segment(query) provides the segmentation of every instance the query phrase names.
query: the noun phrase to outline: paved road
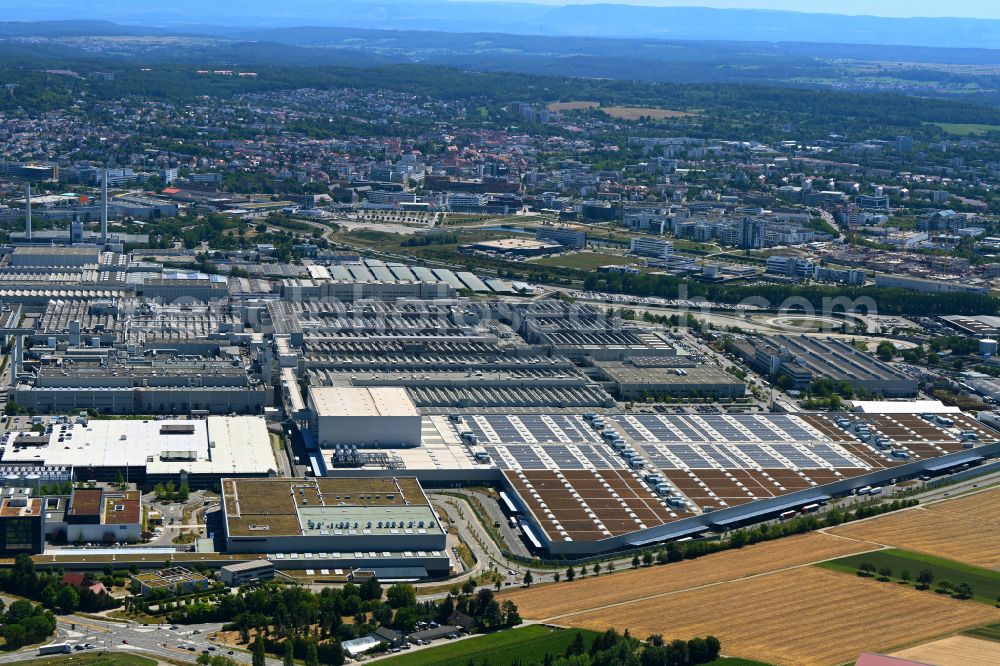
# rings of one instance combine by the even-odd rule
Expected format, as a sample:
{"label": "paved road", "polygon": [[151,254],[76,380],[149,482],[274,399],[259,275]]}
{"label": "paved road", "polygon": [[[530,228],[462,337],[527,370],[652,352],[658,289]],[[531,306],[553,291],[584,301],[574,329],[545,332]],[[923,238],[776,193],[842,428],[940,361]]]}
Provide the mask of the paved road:
{"label": "paved road", "polygon": [[[96,650],[143,653],[151,655],[169,655],[175,658],[194,661],[201,652],[206,650],[213,654],[222,654],[240,663],[251,664],[250,654],[241,650],[222,647],[208,638],[209,634],[222,628],[220,623],[179,626],[177,630],[171,630],[168,625],[156,625],[144,626],[132,623],[106,622],[73,616],[59,617],[56,637],[50,642],[67,642],[71,645],[93,643]],[[0,656],[0,663],[17,662],[37,654],[37,647],[6,655]],[[280,660],[268,658],[268,666],[280,666]]]}

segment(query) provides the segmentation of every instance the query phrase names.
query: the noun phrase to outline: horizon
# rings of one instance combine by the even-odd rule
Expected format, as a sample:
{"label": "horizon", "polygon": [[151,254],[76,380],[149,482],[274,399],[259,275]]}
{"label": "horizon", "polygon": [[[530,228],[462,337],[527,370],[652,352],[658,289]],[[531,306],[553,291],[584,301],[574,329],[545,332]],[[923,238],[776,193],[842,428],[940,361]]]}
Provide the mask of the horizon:
{"label": "horizon", "polygon": [[[1000,6],[980,0],[967,0],[949,3],[945,12],[941,10],[941,3],[931,0],[881,0],[875,9],[869,0],[842,0],[837,8],[830,7],[829,3],[818,0],[754,0],[747,2],[736,0],[707,0],[703,2],[693,2],[689,0],[469,0],[445,0],[449,2],[468,4],[490,3],[507,1],[517,4],[558,6],[591,5],[623,5],[664,8],[698,8],[767,11],[780,11],[811,14],[828,14],[846,16],[868,16],[886,18],[949,18],[1000,19]],[[956,11],[955,6],[968,8]]]}

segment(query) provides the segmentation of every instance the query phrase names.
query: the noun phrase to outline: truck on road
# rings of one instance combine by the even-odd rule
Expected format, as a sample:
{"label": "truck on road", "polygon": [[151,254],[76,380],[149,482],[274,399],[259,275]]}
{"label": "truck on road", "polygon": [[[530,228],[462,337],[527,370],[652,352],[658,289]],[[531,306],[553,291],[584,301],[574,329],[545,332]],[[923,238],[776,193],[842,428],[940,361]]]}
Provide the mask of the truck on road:
{"label": "truck on road", "polygon": [[39,647],[38,652],[38,656],[57,654],[71,653],[73,648],[67,643],[58,643]]}

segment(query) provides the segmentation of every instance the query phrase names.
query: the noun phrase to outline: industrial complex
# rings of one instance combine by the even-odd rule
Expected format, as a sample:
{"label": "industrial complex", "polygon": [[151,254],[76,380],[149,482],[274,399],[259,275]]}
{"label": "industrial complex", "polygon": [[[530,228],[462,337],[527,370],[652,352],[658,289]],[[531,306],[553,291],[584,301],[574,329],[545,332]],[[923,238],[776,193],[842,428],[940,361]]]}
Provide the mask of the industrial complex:
{"label": "industrial complex", "polygon": [[[11,342],[12,375],[7,399],[18,408],[0,436],[0,470],[16,493],[3,496],[2,552],[47,552],[45,543],[139,544],[149,539],[150,521],[143,519],[143,491],[166,487],[220,492],[219,507],[188,547],[209,557],[237,557],[230,579],[253,576],[260,570],[375,571],[382,579],[442,578],[461,569],[435,492],[472,486],[495,493],[490,510],[510,523],[517,549],[531,556],[576,558],[721,533],[871,488],[977,465],[1000,454],[1000,434],[985,421],[925,397],[921,378],[835,335],[740,332],[711,345],[673,327],[615,315],[597,303],[534,297],[532,291],[488,276],[350,256],[254,271],[278,281],[163,270],[149,252],[127,254],[110,242],[61,246],[21,243],[0,260],[1,334]],[[767,380],[795,395],[823,379],[881,401],[859,402],[845,412],[818,412],[760,399]],[[529,254],[550,250],[525,242],[475,244],[466,251]],[[971,335],[995,333],[991,318],[949,318],[945,324]],[[562,228],[546,230],[536,242],[579,246],[579,235]],[[980,351],[987,358],[997,350],[984,337]],[[156,581],[141,579],[142,590],[154,589]],[[66,494],[65,483],[83,484]]]}

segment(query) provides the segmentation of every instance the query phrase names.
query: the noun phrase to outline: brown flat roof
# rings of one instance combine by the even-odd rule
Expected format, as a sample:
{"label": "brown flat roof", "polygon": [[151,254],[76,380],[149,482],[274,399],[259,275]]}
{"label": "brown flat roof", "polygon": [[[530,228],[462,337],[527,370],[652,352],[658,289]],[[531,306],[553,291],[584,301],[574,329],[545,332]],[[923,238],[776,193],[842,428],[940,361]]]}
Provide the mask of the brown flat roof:
{"label": "brown flat roof", "polygon": [[95,489],[74,489],[71,499],[71,515],[78,516],[99,516],[101,509],[101,499],[103,492],[100,488]]}
{"label": "brown flat roof", "polygon": [[350,477],[290,479],[271,478],[223,479],[222,492],[230,536],[274,536],[301,533],[298,507],[398,507],[429,504],[416,478],[411,477],[383,478]]}
{"label": "brown flat roof", "polygon": [[103,524],[132,524],[141,522],[141,503],[139,491],[124,491],[126,492],[105,494]]}

